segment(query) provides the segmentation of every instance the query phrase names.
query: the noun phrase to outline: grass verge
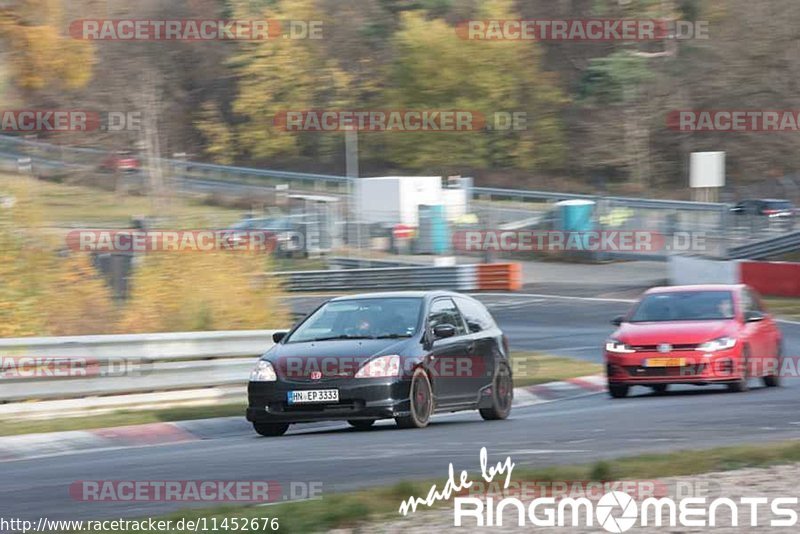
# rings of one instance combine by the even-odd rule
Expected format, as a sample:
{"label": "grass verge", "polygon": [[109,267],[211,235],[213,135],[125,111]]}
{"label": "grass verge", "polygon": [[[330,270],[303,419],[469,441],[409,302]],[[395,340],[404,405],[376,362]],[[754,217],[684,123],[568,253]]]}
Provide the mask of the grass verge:
{"label": "grass verge", "polygon": [[517,352],[512,354],[512,369],[515,387],[527,386],[598,374],[604,370],[601,364],[577,359],[533,352]]}
{"label": "grass verge", "polygon": [[[82,185],[69,185],[37,180],[19,175],[0,174],[0,194],[15,196],[22,190],[34,193],[43,213],[42,224],[48,227],[65,228],[83,225],[103,227],[110,224],[122,227],[130,224],[131,217],[154,213],[154,207],[150,198],[141,196],[122,194]],[[224,227],[238,220],[242,211],[228,208],[204,205],[194,200],[185,200],[176,198],[169,203],[168,215],[186,228],[200,228],[220,225]]]}
{"label": "grass verge", "polygon": [[[677,451],[665,454],[650,454],[574,466],[558,466],[539,469],[515,468],[512,477],[515,482],[526,481],[603,481],[662,478],[732,470],[751,467],[761,467],[800,462],[800,442],[793,441],[759,445],[749,445],[691,451]],[[281,532],[317,532],[337,528],[356,528],[367,521],[394,520],[400,518],[397,511],[401,502],[411,496],[425,497],[433,483],[441,488],[445,478],[421,482],[400,482],[391,486],[360,491],[325,495],[323,499],[266,506],[222,507],[212,509],[188,510],[162,517],[176,521],[182,519],[192,520],[221,521],[226,518],[278,518]],[[470,478],[478,481],[479,474],[472,471]],[[452,507],[451,499],[438,507]]]}
{"label": "grass verge", "polygon": [[800,319],[800,298],[790,298],[768,297],[763,299],[766,304],[766,308],[772,313],[777,316],[781,316],[794,319]]}
{"label": "grass verge", "polygon": [[243,403],[228,403],[216,405],[179,407],[152,410],[135,411],[123,410],[105,414],[79,417],[38,420],[6,420],[0,419],[0,436],[4,436],[35,433],[82,430],[163,422],[231,416],[243,416],[247,405]]}

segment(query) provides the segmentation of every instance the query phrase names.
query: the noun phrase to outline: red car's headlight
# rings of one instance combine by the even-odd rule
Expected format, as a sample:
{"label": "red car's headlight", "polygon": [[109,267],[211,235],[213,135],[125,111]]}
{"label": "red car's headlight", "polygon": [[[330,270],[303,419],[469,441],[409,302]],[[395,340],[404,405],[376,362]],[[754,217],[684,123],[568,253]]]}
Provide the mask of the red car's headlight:
{"label": "red car's headlight", "polygon": [[694,350],[705,352],[714,352],[733,348],[736,344],[736,339],[731,337],[721,337],[701,344]]}
{"label": "red car's headlight", "polygon": [[633,353],[636,351],[629,346],[617,340],[613,339],[610,339],[606,342],[605,349],[607,352],[618,353]]}

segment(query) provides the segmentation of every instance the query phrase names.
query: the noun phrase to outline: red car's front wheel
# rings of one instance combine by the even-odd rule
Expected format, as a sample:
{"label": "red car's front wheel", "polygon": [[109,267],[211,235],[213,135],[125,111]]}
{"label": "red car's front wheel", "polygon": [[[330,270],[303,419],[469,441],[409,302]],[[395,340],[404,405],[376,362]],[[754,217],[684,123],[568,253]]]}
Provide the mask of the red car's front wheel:
{"label": "red car's front wheel", "polygon": [[745,346],[742,352],[742,377],[735,382],[728,384],[728,390],[732,392],[743,392],[748,391],[749,387],[748,379],[749,359],[749,349]]}

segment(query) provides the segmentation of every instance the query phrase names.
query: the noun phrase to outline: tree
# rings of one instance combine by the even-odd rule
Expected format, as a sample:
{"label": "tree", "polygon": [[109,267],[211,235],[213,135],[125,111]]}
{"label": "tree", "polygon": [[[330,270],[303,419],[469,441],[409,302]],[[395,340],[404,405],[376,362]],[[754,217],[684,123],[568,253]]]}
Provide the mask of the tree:
{"label": "tree", "polygon": [[13,3],[11,7],[0,9],[0,37],[7,45],[8,59],[15,84],[26,90],[38,90],[55,85],[72,90],[85,86],[91,78],[91,71],[93,60],[93,49],[91,43],[61,35],[58,29],[62,21],[61,0],[28,0],[23,2]]}
{"label": "tree", "polygon": [[[337,109],[350,103],[347,97],[350,78],[337,64],[335,59],[327,57],[324,40],[272,38],[266,40],[237,43],[240,51],[229,61],[238,79],[238,93],[231,108],[235,117],[233,129],[234,144],[230,142],[230,135],[215,122],[221,114],[213,103],[203,105],[204,114],[197,123],[198,128],[207,138],[207,152],[218,155],[236,146],[240,156],[258,159],[279,155],[314,154],[316,158],[330,153],[338,143],[329,137],[310,134],[286,132],[274,124],[275,118],[284,112],[292,110],[303,111],[314,109]],[[247,0],[232,0],[228,5],[234,19],[260,18],[270,20],[318,20],[320,12],[314,0],[278,0],[273,8],[257,7],[255,13]]]}
{"label": "tree", "polygon": [[[555,75],[541,70],[540,53],[535,42],[468,40],[459,38],[454,27],[440,19],[428,19],[423,12],[403,13],[401,30],[393,37],[397,53],[386,87],[386,107],[394,109],[457,110],[472,111],[486,118],[486,127],[476,132],[458,133],[408,132],[387,134],[379,141],[385,144],[392,162],[405,168],[418,169],[471,167],[484,168],[553,169],[561,165],[566,155],[559,112],[566,99],[557,85]],[[512,12],[510,0],[492,0],[482,5],[478,18],[520,18]],[[493,130],[495,113],[520,113],[526,116],[525,129]]]}

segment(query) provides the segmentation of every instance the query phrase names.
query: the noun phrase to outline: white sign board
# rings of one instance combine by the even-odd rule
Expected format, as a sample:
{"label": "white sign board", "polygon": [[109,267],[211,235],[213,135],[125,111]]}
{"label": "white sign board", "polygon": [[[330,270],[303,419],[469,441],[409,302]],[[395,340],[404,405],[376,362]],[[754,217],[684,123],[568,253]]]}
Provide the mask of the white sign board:
{"label": "white sign board", "polygon": [[691,154],[690,165],[690,188],[708,188],[723,187],[725,184],[725,152],[696,152]]}

